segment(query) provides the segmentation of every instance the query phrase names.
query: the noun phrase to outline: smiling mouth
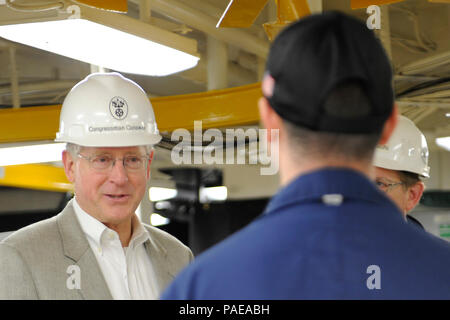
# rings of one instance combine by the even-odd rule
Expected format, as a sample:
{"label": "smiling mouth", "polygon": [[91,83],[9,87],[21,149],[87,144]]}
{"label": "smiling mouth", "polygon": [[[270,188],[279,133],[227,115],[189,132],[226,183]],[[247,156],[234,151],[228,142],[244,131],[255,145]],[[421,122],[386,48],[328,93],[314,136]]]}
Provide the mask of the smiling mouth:
{"label": "smiling mouth", "polygon": [[107,197],[114,199],[122,199],[126,197],[128,197],[128,195],[126,194],[114,195],[110,194],[106,194]]}

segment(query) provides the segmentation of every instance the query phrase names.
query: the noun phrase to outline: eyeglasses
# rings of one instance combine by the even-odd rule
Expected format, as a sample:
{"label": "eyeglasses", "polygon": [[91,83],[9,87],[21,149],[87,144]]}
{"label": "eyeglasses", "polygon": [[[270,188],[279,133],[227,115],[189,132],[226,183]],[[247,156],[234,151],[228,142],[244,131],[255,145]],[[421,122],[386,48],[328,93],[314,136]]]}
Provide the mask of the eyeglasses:
{"label": "eyeglasses", "polygon": [[117,160],[122,160],[123,166],[129,171],[138,171],[146,167],[148,157],[146,156],[129,155],[122,158],[114,158],[109,155],[97,155],[89,157],[85,156],[81,154],[78,154],[78,157],[82,158],[89,161],[91,168],[101,171],[105,171],[112,168]]}
{"label": "eyeglasses", "polygon": [[377,179],[375,182],[375,183],[382,191],[387,192],[388,192],[394,188],[395,186],[404,184],[404,182],[390,182]]}

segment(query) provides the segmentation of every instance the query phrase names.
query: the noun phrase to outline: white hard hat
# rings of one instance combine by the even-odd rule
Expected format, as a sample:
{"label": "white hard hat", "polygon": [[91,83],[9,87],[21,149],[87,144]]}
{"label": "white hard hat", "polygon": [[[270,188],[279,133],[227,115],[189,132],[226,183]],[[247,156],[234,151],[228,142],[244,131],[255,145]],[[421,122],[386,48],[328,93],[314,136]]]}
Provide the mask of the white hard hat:
{"label": "white hard hat", "polygon": [[60,126],[55,141],[72,143],[83,146],[100,147],[116,147],[150,145],[158,143],[161,139],[157,126],[152,106],[144,90],[134,82],[117,73],[95,73],[88,76],[73,87],[66,97],[63,103],[60,116]]}
{"label": "white hard hat", "polygon": [[374,166],[392,170],[405,171],[416,173],[423,177],[428,178],[430,169],[428,165],[428,157],[429,153],[425,137],[410,119],[403,116],[399,116],[399,121],[387,144],[377,146],[374,157]]}

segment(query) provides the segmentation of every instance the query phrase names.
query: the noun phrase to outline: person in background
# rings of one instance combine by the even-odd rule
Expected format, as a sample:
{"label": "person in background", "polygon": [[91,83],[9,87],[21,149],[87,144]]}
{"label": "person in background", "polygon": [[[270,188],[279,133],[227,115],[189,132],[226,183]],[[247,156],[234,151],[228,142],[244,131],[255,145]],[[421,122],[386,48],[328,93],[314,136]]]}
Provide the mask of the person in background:
{"label": "person in background", "polygon": [[14,233],[0,243],[0,299],[156,299],[177,273],[193,259],[191,251],[174,237],[154,227],[142,224],[135,212],[146,192],[146,184],[150,176],[150,166],[153,156],[153,146],[161,140],[152,107],[146,93],[137,84],[117,73],[100,73],[90,75],[74,86],[65,99],[61,110],[59,130],[56,141],[68,143],[62,155],[65,173],[74,186],[75,196],[57,216],[26,227]]}
{"label": "person in background", "polygon": [[429,154],[426,140],[424,136],[411,120],[404,116],[399,116],[399,121],[397,126],[389,140],[386,144],[377,146],[374,158],[374,162],[377,186],[388,195],[388,196],[398,207],[405,218],[410,222],[422,228],[423,227],[418,220],[408,214],[419,202],[422,196],[425,187],[422,179],[429,178],[430,169],[428,165],[428,158]]}
{"label": "person in background", "polygon": [[443,240],[406,223],[395,205],[374,185],[375,175],[372,163],[376,146],[387,142],[397,123],[397,111],[394,105],[391,65],[380,42],[362,21],[338,12],[326,12],[322,14],[308,16],[286,27],[276,38],[271,47],[262,84],[263,97],[259,101],[259,110],[262,123],[269,132],[278,131],[278,135],[268,134],[270,144],[278,144],[281,189],[270,201],[264,213],[249,225],[198,256],[195,261],[182,271],[162,295],[162,299],[441,299],[450,299],[450,245]]}

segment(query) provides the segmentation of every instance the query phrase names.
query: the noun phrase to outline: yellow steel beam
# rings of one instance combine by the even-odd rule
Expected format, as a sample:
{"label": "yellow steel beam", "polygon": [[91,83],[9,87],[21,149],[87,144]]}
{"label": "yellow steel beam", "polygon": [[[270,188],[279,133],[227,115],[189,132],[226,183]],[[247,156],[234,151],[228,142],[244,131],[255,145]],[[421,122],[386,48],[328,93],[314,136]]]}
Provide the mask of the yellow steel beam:
{"label": "yellow steel beam", "polygon": [[277,21],[265,23],[263,26],[268,37],[268,39],[272,41],[278,34],[281,30],[294,21],[311,14],[311,11],[307,0],[275,0],[277,7]]}
{"label": "yellow steel beam", "polygon": [[287,22],[289,23],[303,17],[311,14],[310,8],[307,0],[276,0],[277,9],[278,13],[278,22]]}
{"label": "yellow steel beam", "polygon": [[382,5],[394,3],[399,2],[405,1],[403,0],[351,0],[351,8],[353,9],[357,9],[366,8],[372,5]]}
{"label": "yellow steel beam", "polygon": [[43,190],[64,192],[73,191],[73,186],[67,179],[63,168],[46,165],[17,165],[13,166],[0,167],[0,185],[13,187],[34,189]]}
{"label": "yellow steel beam", "polygon": [[254,22],[268,1],[269,0],[230,0],[230,1],[226,9],[222,15],[216,27],[224,27],[245,28],[250,27]]}
{"label": "yellow steel beam", "polygon": [[4,109],[0,110],[0,143],[19,142],[29,141],[50,140],[55,139],[59,124],[60,105],[52,105],[54,106],[30,107],[15,109]]}
{"label": "yellow steel beam", "polygon": [[[185,128],[193,131],[194,120],[203,120],[203,129],[237,126],[242,125],[255,124],[259,122],[259,117],[257,107],[257,102],[261,94],[259,83],[227,89],[209,91],[202,93],[164,97],[159,97],[151,99],[160,132],[170,132],[178,128]],[[55,139],[58,130],[61,105],[31,107],[16,109],[0,109],[0,143],[8,143],[30,141],[51,140]]]}
{"label": "yellow steel beam", "polygon": [[[225,27],[246,28],[251,26],[261,12],[268,1],[269,0],[229,0],[229,4],[223,13],[216,27]],[[288,23],[310,14],[307,0],[276,0],[278,20],[275,22],[267,23],[264,25],[270,40]],[[369,7],[371,5],[384,5],[403,1],[405,0],[351,0],[351,9],[360,9]],[[450,0],[428,0],[429,2],[442,3],[450,3]]]}
{"label": "yellow steel beam", "polygon": [[[221,17],[216,27],[238,27],[242,28],[251,26],[266,4],[268,0],[231,0]],[[263,24],[265,30],[269,40],[273,40],[278,33],[287,25],[296,20],[311,14],[308,2],[308,0],[275,0],[277,7],[277,21],[270,22]]]}
{"label": "yellow steel beam", "polygon": [[161,97],[150,99],[154,108],[159,130],[162,132],[166,131],[170,132],[178,128],[194,129],[194,120],[203,120],[202,129],[226,127],[253,124],[257,124],[259,121],[257,102],[262,95],[259,83],[227,89],[217,90],[194,94],[165,97]]}
{"label": "yellow steel beam", "polygon": [[75,2],[93,7],[110,11],[121,12],[127,12],[127,0],[110,0],[106,1],[102,0],[75,0]]}

